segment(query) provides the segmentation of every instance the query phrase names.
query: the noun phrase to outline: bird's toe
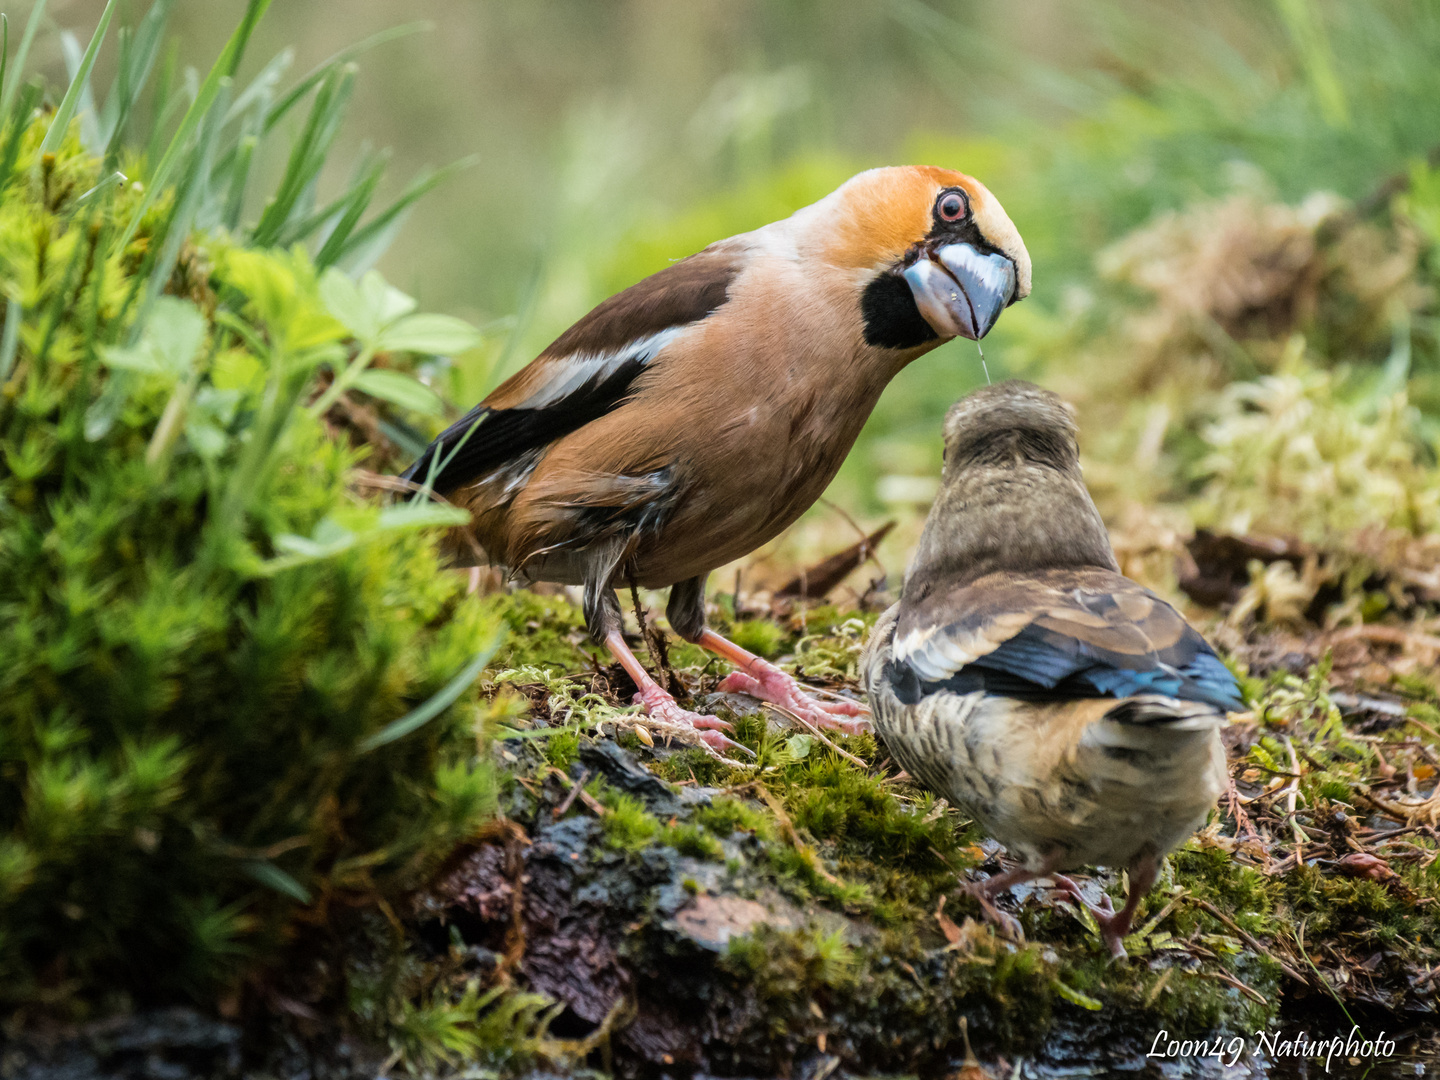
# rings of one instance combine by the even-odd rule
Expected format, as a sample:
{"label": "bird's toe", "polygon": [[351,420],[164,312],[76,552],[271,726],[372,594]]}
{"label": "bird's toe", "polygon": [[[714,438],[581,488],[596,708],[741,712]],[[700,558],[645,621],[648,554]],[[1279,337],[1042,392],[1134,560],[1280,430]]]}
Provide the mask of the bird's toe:
{"label": "bird's toe", "polygon": [[783,711],[797,715],[805,722],[815,727],[840,731],[847,734],[857,734],[873,730],[865,718],[867,710],[861,703],[845,699],[823,700],[804,688],[791,676],[770,664],[755,664],[755,673],[734,671],[720,683],[718,688],[721,692],[742,693],[777,706]]}
{"label": "bird's toe", "polygon": [[657,688],[656,692],[636,694],[634,703],[641,705],[649,717],[661,725],[691,729],[699,741],[717,751],[737,750],[746,755],[753,757],[753,751],[721,733],[732,730],[734,725],[716,716],[693,712],[682,707],[670,696]]}

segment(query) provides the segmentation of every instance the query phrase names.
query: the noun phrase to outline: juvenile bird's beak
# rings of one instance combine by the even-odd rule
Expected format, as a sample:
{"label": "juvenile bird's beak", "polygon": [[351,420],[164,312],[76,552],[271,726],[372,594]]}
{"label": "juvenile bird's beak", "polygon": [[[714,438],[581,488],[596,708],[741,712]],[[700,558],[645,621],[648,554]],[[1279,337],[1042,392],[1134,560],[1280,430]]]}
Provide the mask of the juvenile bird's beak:
{"label": "juvenile bird's beak", "polygon": [[943,338],[964,337],[977,341],[986,335],[1014,295],[1016,284],[1015,266],[1009,258],[998,253],[982,254],[968,243],[954,243],[923,254],[903,273],[919,310],[932,328]]}

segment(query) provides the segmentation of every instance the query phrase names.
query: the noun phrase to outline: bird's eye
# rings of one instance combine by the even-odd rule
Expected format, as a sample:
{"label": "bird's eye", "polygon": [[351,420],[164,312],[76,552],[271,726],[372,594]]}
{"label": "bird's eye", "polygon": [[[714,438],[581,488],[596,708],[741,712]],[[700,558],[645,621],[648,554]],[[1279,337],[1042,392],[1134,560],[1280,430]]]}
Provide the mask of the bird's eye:
{"label": "bird's eye", "polygon": [[948,222],[957,221],[964,217],[967,209],[966,202],[963,196],[957,191],[950,191],[942,194],[937,203],[937,210],[941,219]]}

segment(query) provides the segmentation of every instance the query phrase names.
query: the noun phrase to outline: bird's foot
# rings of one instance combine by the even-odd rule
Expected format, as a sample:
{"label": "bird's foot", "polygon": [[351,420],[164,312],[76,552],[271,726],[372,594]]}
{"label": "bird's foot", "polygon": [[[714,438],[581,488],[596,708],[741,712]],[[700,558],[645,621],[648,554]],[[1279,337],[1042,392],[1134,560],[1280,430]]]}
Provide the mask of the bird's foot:
{"label": "bird's foot", "polygon": [[981,908],[984,919],[996,926],[1002,936],[1019,945],[1024,945],[1026,940],[1022,926],[1015,917],[998,909],[992,899],[993,890],[987,880],[975,883],[963,883],[962,888],[977,900]]}
{"label": "bird's foot", "polygon": [[753,751],[721,733],[733,729],[733,725],[715,716],[692,712],[681,707],[672,696],[655,683],[650,682],[648,686],[643,686],[633,699],[634,703],[641,705],[648,716],[662,724],[693,729],[701,741],[715,750],[722,752],[729,749],[738,750],[753,757]]}
{"label": "bird's foot", "polygon": [[863,718],[868,712],[862,704],[846,699],[822,700],[801,686],[796,679],[775,666],[758,658],[749,665],[749,671],[734,671],[721,682],[718,688],[721,692],[740,693],[777,705],[784,710],[795,714],[814,727],[833,729],[848,734],[858,734],[872,730],[869,721]]}
{"label": "bird's foot", "polygon": [[1133,914],[1128,907],[1120,912],[1115,912],[1111,898],[1103,893],[1099,904],[1092,903],[1086,899],[1080,886],[1070,878],[1059,874],[1052,876],[1057,888],[1073,902],[1089,911],[1098,926],[1102,941],[1109,949],[1113,958],[1122,959],[1128,956],[1122,940],[1130,932]]}

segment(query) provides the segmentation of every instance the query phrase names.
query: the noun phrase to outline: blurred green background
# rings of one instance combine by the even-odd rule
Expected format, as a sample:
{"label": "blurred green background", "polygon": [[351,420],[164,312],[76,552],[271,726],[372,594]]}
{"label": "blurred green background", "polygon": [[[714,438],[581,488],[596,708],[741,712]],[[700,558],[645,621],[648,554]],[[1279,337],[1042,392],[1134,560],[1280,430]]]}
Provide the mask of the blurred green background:
{"label": "blurred green background", "polygon": [[[1430,0],[1212,0],[1204,4],[1134,0],[1004,3],[993,0],[411,0],[280,0],[265,17],[248,54],[242,80],[288,49],[293,54],[283,86],[339,50],[401,26],[411,29],[364,52],[350,114],[338,138],[327,181],[338,189],[368,147],[389,148],[392,193],[419,169],[473,156],[474,163],[419,203],[379,266],[428,310],[450,311],[493,329],[485,345],[436,376],[457,406],[469,405],[605,296],[711,241],[788,214],[866,166],[917,161],[955,167],[980,177],[999,196],[1025,237],[1035,263],[1033,298],[1009,311],[986,344],[991,373],[1046,377],[1138,295],[1133,283],[1097,281],[1096,255],[1158,214],[1240,191],[1262,201],[1295,204],[1315,190],[1386,204],[1390,183],[1440,142],[1440,5]],[[939,461],[938,424],[948,404],[983,377],[973,344],[954,341],[914,364],[888,391],[831,497],[862,517],[924,502]],[[241,0],[181,1],[173,20],[180,63],[206,67],[245,8]],[[103,5],[100,0],[52,3],[49,17],[84,43]],[[1330,360],[1382,363],[1391,339],[1383,333]],[[43,36],[33,66],[64,76],[58,36]]]}

